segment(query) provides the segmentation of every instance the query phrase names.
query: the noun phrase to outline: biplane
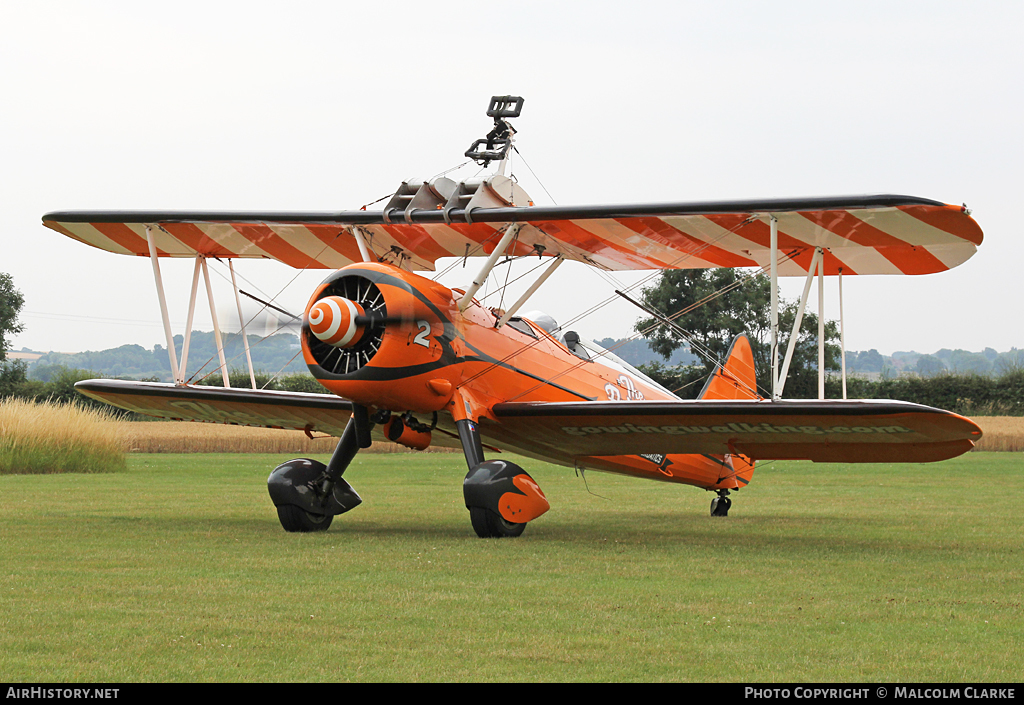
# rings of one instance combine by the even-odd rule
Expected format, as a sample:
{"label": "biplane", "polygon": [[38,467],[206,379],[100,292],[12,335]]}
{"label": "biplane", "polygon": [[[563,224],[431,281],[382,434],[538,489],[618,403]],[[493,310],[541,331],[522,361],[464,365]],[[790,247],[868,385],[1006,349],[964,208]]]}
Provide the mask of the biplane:
{"label": "biplane", "polygon": [[[713,492],[711,515],[727,516],[732,493],[749,485],[757,460],[796,459],[830,462],[932,462],[970,451],[982,432],[969,418],[907,402],[824,399],[823,336],[819,330],[819,400],[783,400],[782,395],[795,333],[783,358],[778,330],[778,277],[805,276],[795,332],[814,278],[845,275],[920,275],[944,271],[965,262],[982,242],[982,232],[965,207],[899,195],[584,206],[538,206],[505,172],[523,99],[498,95],[488,105],[494,128],[465,154],[491,173],[457,182],[444,176],[404,182],[382,209],[325,213],[265,212],[53,212],[42,217],[45,226],[96,248],[151,259],[174,383],[154,383],[101,379],[79,382],[79,392],[125,409],[161,418],[305,430],[340,437],[329,463],[299,458],[276,467],[268,479],[269,492],[285,531],[319,531],[362,501],[344,473],[358,451],[384,439],[420,450],[432,445],[462,448],[468,469],[462,488],[473,528],[480,537],[515,537],[550,507],[537,481],[503,454],[511,452],[557,464],[693,486]],[[519,312],[566,259],[609,271],[725,267],[762,269],[770,274],[772,293],[771,390],[757,389],[751,343],[740,335],[695,400],[682,400],[638,370],[539,311]],[[233,259],[270,258],[299,269],[318,268],[333,272],[315,289],[301,318],[301,351],[311,373],[333,395],[257,390],[250,360],[251,389],[230,388],[207,266],[210,257],[227,262],[234,285]],[[224,388],[188,384],[185,370],[200,271],[206,280]],[[474,297],[499,262],[527,256],[547,265],[523,295],[506,310],[485,306]],[[179,364],[160,273],[160,260],[167,257],[195,259],[188,318]],[[465,289],[452,289],[416,272],[433,271],[439,258],[472,258],[481,268]],[[670,312],[647,311],[668,326],[677,326]]]}

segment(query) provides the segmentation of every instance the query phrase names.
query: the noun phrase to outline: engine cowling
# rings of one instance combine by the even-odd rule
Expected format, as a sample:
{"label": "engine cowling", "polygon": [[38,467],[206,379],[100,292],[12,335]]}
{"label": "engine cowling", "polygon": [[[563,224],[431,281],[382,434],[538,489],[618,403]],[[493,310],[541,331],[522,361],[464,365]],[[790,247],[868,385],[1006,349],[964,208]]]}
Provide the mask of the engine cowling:
{"label": "engine cowling", "polygon": [[456,359],[457,334],[452,321],[457,310],[450,290],[427,279],[385,263],[360,263],[338,270],[318,287],[307,307],[301,339],[305,359],[313,376],[335,394],[365,406],[394,411],[434,412],[447,405],[459,380],[449,367]]}

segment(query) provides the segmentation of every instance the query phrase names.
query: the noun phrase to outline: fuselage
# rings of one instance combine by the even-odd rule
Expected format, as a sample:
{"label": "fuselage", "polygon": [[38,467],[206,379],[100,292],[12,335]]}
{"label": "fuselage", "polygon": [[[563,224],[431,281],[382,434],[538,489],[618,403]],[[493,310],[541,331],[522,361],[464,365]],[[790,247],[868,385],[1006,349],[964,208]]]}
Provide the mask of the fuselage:
{"label": "fuselage", "polygon": [[[394,413],[410,412],[429,423],[436,412],[436,432],[454,435],[455,421],[467,419],[477,422],[486,448],[512,451],[556,463],[715,489],[736,489],[746,484],[754,467],[740,456],[685,455],[559,456],[541,455],[531,448],[530,440],[507,432],[493,413],[493,405],[508,401],[559,402],[622,400],[662,400],[676,398],[625,365],[603,359],[576,348],[580,355],[535,322],[523,318],[495,327],[504,312],[473,301],[460,312],[463,293],[386,263],[360,263],[338,270],[317,289],[307,307],[302,337],[303,354],[312,373],[329,391],[373,410],[386,409]],[[310,311],[318,301],[331,296],[349,300],[381,323],[364,323],[347,347],[335,347],[320,340],[310,331]]]}

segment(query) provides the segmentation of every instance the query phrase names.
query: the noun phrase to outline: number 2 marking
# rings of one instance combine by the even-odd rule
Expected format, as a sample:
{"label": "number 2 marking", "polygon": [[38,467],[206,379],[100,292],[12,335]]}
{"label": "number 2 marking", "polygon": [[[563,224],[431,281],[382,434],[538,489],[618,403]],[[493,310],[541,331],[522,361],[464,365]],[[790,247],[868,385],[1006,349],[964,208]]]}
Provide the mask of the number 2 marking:
{"label": "number 2 marking", "polygon": [[427,337],[431,329],[430,323],[425,320],[418,320],[415,324],[419,327],[420,331],[414,338],[412,343],[421,345],[428,348],[430,347],[430,343]]}

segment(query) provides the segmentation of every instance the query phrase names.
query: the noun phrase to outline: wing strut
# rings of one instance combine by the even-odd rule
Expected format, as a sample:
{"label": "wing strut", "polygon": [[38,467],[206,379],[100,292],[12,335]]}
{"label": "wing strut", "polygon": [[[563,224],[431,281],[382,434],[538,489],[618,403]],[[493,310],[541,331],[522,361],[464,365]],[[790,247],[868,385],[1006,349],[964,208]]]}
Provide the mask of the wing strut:
{"label": "wing strut", "polygon": [[814,251],[818,258],[818,361],[818,398],[822,401],[825,397],[824,391],[825,371],[825,338],[824,297],[824,251],[819,247]]}
{"label": "wing strut", "polygon": [[541,275],[502,317],[495,325],[495,328],[500,328],[505,325],[536,291],[554,272],[564,260],[563,256],[560,253]]}
{"label": "wing strut", "polygon": [[369,252],[361,230],[358,226],[354,226],[346,228],[353,237],[357,244],[361,257],[364,262],[372,262],[373,260]]}
{"label": "wing strut", "polygon": [[[790,365],[799,336],[800,330],[812,282],[817,275],[818,281],[818,399],[825,399],[824,387],[825,377],[825,327],[824,304],[824,249],[818,246],[813,254],[794,321],[783,363],[776,383],[773,370],[773,398],[781,398],[788,375]],[[773,366],[777,361],[775,357],[778,319],[777,298],[777,282],[773,279],[772,295],[773,299]],[[839,272],[841,346],[845,345],[842,317],[841,268]],[[843,398],[846,399],[845,349],[842,353],[843,387]],[[775,250],[773,244],[773,264],[775,260]]]}
{"label": "wing strut", "polygon": [[247,338],[246,327],[240,301],[239,291],[231,259],[228,259],[228,263],[239,319],[241,336],[242,335],[250,379],[252,389],[256,390],[256,385],[249,343]]}
{"label": "wing strut", "polygon": [[205,257],[202,257],[201,262],[214,330],[215,338],[223,383],[224,388],[230,387],[227,365],[224,353],[223,344],[220,328],[213,297],[211,282]]}
{"label": "wing strut", "polygon": [[458,304],[460,312],[464,312],[473,301],[473,297],[489,276],[497,261],[519,231],[521,225],[517,221],[510,224],[505,233],[486,261],[478,274]]}
{"label": "wing strut", "polygon": [[[184,385],[194,311],[197,295],[199,274],[201,269],[204,279],[210,308],[224,388],[230,387],[221,333],[212,292],[212,287],[205,255],[196,254],[185,334],[183,340],[181,365],[179,368],[170,322],[153,229],[159,225],[145,224],[148,247],[152,264],[167,346],[172,377],[177,385]],[[252,387],[256,389],[252,364],[246,339],[246,351]],[[228,261],[241,321],[242,316],[233,269]],[[245,338],[244,320],[242,321],[242,334]]]}
{"label": "wing strut", "polygon": [[179,375],[175,380],[177,384],[184,385],[187,367],[187,361],[189,350],[194,311],[198,288],[198,283],[201,267],[200,256],[196,255],[190,296],[188,313],[184,337],[181,363],[179,371]]}
{"label": "wing strut", "polygon": [[843,269],[839,267],[838,274],[838,292],[840,315],[840,336],[841,358],[842,391],[843,399],[847,399],[846,359],[845,354],[845,335],[843,309],[842,276]]}
{"label": "wing strut", "polygon": [[815,274],[816,268],[823,259],[823,254],[820,248],[817,248],[812,258],[798,307],[782,367],[779,376],[778,395],[782,396],[790,365],[795,349],[812,282]]}
{"label": "wing strut", "polygon": [[162,318],[172,374],[175,380],[179,379],[179,374],[174,343],[169,318],[165,295],[152,228],[148,223],[145,227],[147,237],[148,247],[152,264]]}
{"label": "wing strut", "polygon": [[780,399],[781,395],[779,372],[778,346],[779,338],[779,303],[778,280],[778,221],[774,214],[770,214],[770,264],[771,330],[771,397],[773,401]]}

